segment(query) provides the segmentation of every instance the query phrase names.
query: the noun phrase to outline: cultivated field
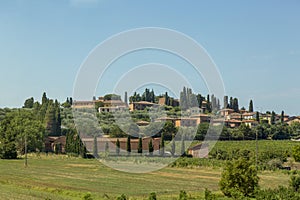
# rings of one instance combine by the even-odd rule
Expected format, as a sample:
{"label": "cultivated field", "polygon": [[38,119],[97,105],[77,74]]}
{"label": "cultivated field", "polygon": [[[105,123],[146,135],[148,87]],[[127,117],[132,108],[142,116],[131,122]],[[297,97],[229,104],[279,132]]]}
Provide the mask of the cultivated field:
{"label": "cultivated field", "polygon": [[[159,199],[175,199],[178,195],[180,190],[184,190],[190,195],[199,199],[203,198],[205,188],[221,194],[218,190],[218,183],[222,169],[215,167],[202,167],[190,169],[168,167],[155,172],[143,174],[131,174],[114,170],[105,166],[98,161],[64,156],[50,155],[43,155],[39,156],[33,155],[29,155],[28,168],[24,168],[24,160],[0,160],[0,189],[1,199],[51,199],[55,200],[60,199],[88,199],[89,193],[93,199],[114,199],[122,194],[126,194],[131,199],[147,199],[150,192],[156,192]],[[279,185],[288,185],[289,176],[279,171],[275,172],[264,171],[260,173],[261,182],[261,187],[276,187]]]}

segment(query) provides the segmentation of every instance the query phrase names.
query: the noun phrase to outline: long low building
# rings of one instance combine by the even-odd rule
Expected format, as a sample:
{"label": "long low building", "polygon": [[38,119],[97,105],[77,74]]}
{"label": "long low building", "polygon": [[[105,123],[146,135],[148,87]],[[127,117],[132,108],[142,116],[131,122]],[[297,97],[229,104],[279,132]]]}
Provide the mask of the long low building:
{"label": "long low building", "polygon": [[[126,152],[127,144],[127,138],[111,138],[98,137],[97,140],[97,144],[98,152],[105,152],[106,145],[108,144],[109,148],[109,152],[116,152],[116,143],[118,139],[119,139],[121,152]],[[142,144],[143,150],[144,152],[148,152],[148,146],[151,139],[154,148],[154,151],[159,150],[160,140],[160,138],[156,138],[146,137],[142,139]],[[92,151],[93,149],[94,138],[90,137],[89,138],[85,137],[81,138],[83,143],[84,143],[88,151]],[[137,152],[138,147],[139,139],[131,139],[131,148],[132,152]]]}

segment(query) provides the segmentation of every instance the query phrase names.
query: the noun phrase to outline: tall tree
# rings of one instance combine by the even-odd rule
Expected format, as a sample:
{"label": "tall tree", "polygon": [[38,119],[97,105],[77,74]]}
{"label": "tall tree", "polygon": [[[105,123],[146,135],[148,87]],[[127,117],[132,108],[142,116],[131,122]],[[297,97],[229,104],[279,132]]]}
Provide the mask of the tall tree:
{"label": "tall tree", "polygon": [[254,111],[253,106],[253,102],[254,101],[250,100],[249,107],[249,112],[253,112]]}
{"label": "tall tree", "polygon": [[259,112],[256,112],[256,121],[259,122],[260,122],[260,116]]}
{"label": "tall tree", "polygon": [[271,119],[271,123],[272,125],[275,124],[276,116],[275,112],[273,111],[272,110]]}
{"label": "tall tree", "polygon": [[181,143],[181,155],[185,155],[185,143],[184,136],[182,136]]}
{"label": "tall tree", "polygon": [[186,110],[188,107],[187,98],[187,94],[186,89],[187,88],[183,87],[183,90],[180,94],[180,106],[182,110]]}
{"label": "tall tree", "polygon": [[285,122],[284,121],[284,111],[282,111],[281,113],[281,117],[280,120],[281,118],[281,123]]}
{"label": "tall tree", "polygon": [[98,149],[98,144],[97,137],[98,136],[94,135],[93,142],[93,155],[95,158],[99,158]]}
{"label": "tall tree", "polygon": [[25,100],[23,108],[33,108],[34,102],[34,98],[32,97],[30,98],[26,100]]}
{"label": "tall tree", "polygon": [[148,144],[149,154],[151,157],[153,154],[154,149],[153,144],[152,139],[151,139]]}
{"label": "tall tree", "polygon": [[165,146],[164,135],[162,132],[161,136],[160,145],[160,155],[163,156],[164,156],[165,152]]}
{"label": "tall tree", "polygon": [[138,153],[141,154],[142,154],[143,150],[142,143],[142,139],[140,136],[138,144]]}
{"label": "tall tree", "polygon": [[105,144],[105,153],[108,154],[109,154],[109,143],[107,141]]}
{"label": "tall tree", "polygon": [[209,113],[210,112],[212,111],[211,107],[212,109],[211,105],[210,96],[208,93],[207,97],[206,101],[207,99],[206,109]]}
{"label": "tall tree", "polygon": [[46,134],[50,136],[52,136],[56,135],[57,126],[56,125],[56,112],[52,99],[49,103],[47,111],[45,116],[45,120]]}
{"label": "tall tree", "polygon": [[155,103],[155,94],[153,88],[150,93],[150,102]]}
{"label": "tall tree", "polygon": [[165,98],[165,102],[164,103],[165,105],[169,105],[170,101],[169,103],[169,97],[167,92],[166,91],[164,96]]}
{"label": "tall tree", "polygon": [[228,108],[228,96],[224,96],[223,108],[225,109]]}
{"label": "tall tree", "polygon": [[116,144],[116,155],[119,156],[120,152],[120,143],[119,139],[117,139]]}
{"label": "tall tree", "polygon": [[232,109],[233,109],[233,97],[230,97],[229,108]]}
{"label": "tall tree", "polygon": [[174,134],[172,134],[171,148],[171,153],[173,157],[175,154],[176,147]]}
{"label": "tall tree", "polygon": [[201,94],[197,94],[196,98],[197,98],[199,108],[202,108],[202,103],[204,99],[204,96],[203,98]]}
{"label": "tall tree", "polygon": [[45,104],[47,104],[48,100],[46,93],[45,91],[42,96],[42,105]]}
{"label": "tall tree", "polygon": [[125,104],[128,105],[128,100],[127,91],[125,91],[124,100]]}
{"label": "tall tree", "polygon": [[131,139],[130,134],[127,138],[127,146],[126,150],[127,148],[127,153],[130,154],[131,152]]}
{"label": "tall tree", "polygon": [[56,136],[60,136],[61,134],[61,119],[60,106],[57,100],[55,100],[55,121],[56,125],[55,123],[56,128],[55,133]]}
{"label": "tall tree", "polygon": [[239,112],[239,105],[238,100],[239,99],[235,98],[233,100],[233,108],[232,108],[235,112]]}

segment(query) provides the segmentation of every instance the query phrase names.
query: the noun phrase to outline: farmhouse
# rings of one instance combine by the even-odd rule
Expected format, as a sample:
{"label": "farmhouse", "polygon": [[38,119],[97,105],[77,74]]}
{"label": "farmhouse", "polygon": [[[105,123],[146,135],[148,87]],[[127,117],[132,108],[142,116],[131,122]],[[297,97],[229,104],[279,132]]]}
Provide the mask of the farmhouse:
{"label": "farmhouse", "polygon": [[45,151],[48,152],[55,152],[57,151],[59,153],[65,153],[66,139],[66,137],[64,136],[54,137],[48,136],[50,137],[45,138],[44,142],[45,146]]}
{"label": "farmhouse", "polygon": [[104,100],[103,103],[103,107],[99,107],[98,110],[100,112],[110,112],[123,111],[127,109],[127,104],[120,100]]}
{"label": "farmhouse", "polygon": [[73,108],[94,108],[95,106],[95,102],[93,101],[74,101],[72,107]]}
{"label": "farmhouse", "polygon": [[141,101],[139,102],[133,102],[129,104],[129,107],[130,111],[139,110],[144,110],[149,107],[156,107],[159,105],[157,104],[145,101]]}
{"label": "farmhouse", "polygon": [[208,158],[209,150],[209,145],[205,143],[203,144],[199,144],[192,147],[188,148],[188,154],[192,155],[195,158]]}
{"label": "farmhouse", "polygon": [[[109,152],[115,152],[116,150],[116,143],[118,139],[119,139],[120,144],[120,148],[121,152],[126,152],[127,142],[127,138],[111,138],[98,137],[97,140],[97,144],[98,152],[105,152],[105,150],[106,142],[109,146]],[[154,152],[155,150],[159,150],[160,138],[156,138],[147,137],[143,138],[142,139],[142,143],[143,151],[148,152],[148,145],[151,139],[154,148]],[[82,138],[82,141],[85,145],[87,149],[87,150],[92,151],[93,148],[94,138],[88,137],[90,138],[84,137],[86,138]],[[131,148],[132,152],[137,152],[139,139],[131,139]]]}

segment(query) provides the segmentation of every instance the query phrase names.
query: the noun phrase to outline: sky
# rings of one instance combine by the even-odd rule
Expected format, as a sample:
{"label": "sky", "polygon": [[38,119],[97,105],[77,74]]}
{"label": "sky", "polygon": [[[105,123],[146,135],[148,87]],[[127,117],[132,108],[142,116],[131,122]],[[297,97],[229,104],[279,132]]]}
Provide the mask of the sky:
{"label": "sky", "polygon": [[[134,0],[130,1],[96,0],[1,0],[0,5],[0,69],[1,74],[0,83],[0,107],[21,107],[25,100],[31,96],[40,101],[43,91],[47,92],[48,97],[63,101],[73,93],[74,82],[81,65],[88,55],[99,43],[120,32],[136,28],[151,27],[159,27],[176,30],[185,34],[197,41],[208,53],[216,65],[222,77],[227,95],[239,98],[241,106],[247,107],[251,98],[254,102],[254,108],[261,111],[273,110],[279,113],[283,110],[289,115],[300,115],[300,88],[299,84],[300,64],[300,2],[296,0],[284,1],[275,0],[255,1],[182,1],[171,0],[159,1],[146,1]],[[119,66],[127,64],[128,60],[137,59],[139,63],[163,60],[185,70],[184,63],[175,58],[158,53],[145,52],[141,55],[137,54],[115,66],[108,76],[114,76]],[[200,86],[195,88],[195,92],[204,94],[208,91],[202,80],[191,79],[192,84]],[[96,96],[109,91],[105,90],[106,86],[100,83]]]}

